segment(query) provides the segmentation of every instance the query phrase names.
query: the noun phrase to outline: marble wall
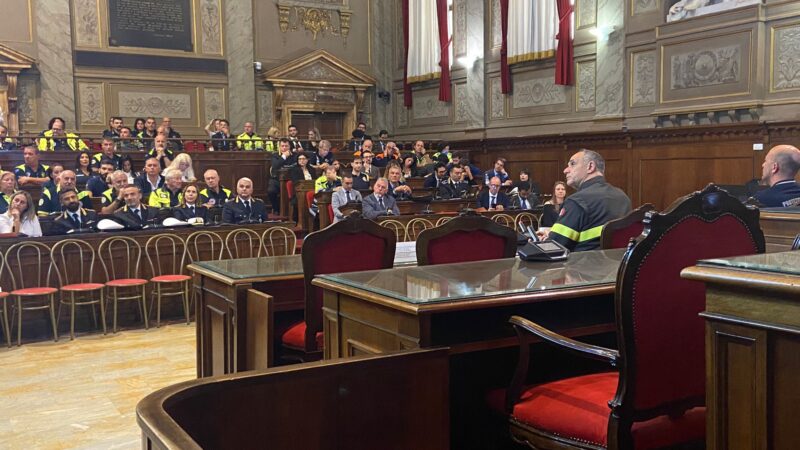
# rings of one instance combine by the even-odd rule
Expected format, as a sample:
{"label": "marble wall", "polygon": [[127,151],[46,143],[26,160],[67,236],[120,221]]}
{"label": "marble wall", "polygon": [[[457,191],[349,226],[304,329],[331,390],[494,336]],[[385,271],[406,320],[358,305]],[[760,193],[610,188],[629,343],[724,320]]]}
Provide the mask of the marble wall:
{"label": "marble wall", "polygon": [[70,0],[35,0],[34,6],[37,35],[37,60],[36,67],[39,73],[39,99],[40,123],[45,124],[49,117],[63,117],[67,123],[67,128],[75,128],[77,120],[76,113],[75,84],[73,72],[71,23],[70,12]]}
{"label": "marble wall", "polygon": [[250,24],[253,16],[252,3],[248,1],[227,0],[224,5],[226,58],[228,67],[228,116],[232,130],[240,130],[246,121],[256,121],[255,71],[253,66],[254,54],[253,28]]}

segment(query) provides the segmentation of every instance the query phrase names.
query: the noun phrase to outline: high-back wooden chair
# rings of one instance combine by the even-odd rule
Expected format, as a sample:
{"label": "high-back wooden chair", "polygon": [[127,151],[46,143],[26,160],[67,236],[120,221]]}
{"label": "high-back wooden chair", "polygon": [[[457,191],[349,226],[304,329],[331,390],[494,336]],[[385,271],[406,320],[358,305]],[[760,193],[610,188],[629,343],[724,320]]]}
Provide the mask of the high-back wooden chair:
{"label": "high-back wooden chair", "polygon": [[434,228],[435,225],[429,220],[425,218],[413,218],[407,223],[406,228],[406,241],[415,241],[420,233],[424,230]]}
{"label": "high-back wooden chair", "polygon": [[106,319],[104,289],[106,285],[97,282],[100,278],[95,271],[96,253],[92,245],[82,239],[63,239],[55,243],[51,249],[51,267],[56,276],[61,295],[58,312],[55,317],[60,318],[61,305],[67,305],[70,309],[70,339],[74,339],[75,315],[77,306],[91,306],[93,323],[97,327],[95,305],[99,305],[103,332],[106,335]]}
{"label": "high-back wooden chair", "polygon": [[635,209],[623,217],[610,221],[603,227],[600,240],[602,249],[623,248],[627,247],[630,239],[639,236],[644,228],[644,219],[647,212],[655,209],[653,204],[647,203]]}
{"label": "high-back wooden chair", "polygon": [[228,254],[231,259],[248,258],[253,258],[258,257],[261,250],[262,244],[260,235],[254,230],[247,228],[239,228],[229,232],[225,239],[225,244]]}
{"label": "high-back wooden chair", "polygon": [[157,327],[160,327],[161,307],[162,297],[181,297],[187,326],[190,322],[189,285],[192,278],[184,273],[186,257],[185,242],[177,235],[169,233],[153,235],[146,241],[145,250],[152,276],[149,281],[155,285],[154,295],[156,302],[156,311]]}
{"label": "high-back wooden chair", "polygon": [[6,262],[12,285],[11,295],[14,301],[13,308],[17,315],[17,344],[21,346],[22,328],[22,311],[43,310],[49,310],[54,341],[58,341],[58,335],[55,304],[55,299],[58,289],[51,286],[51,271],[50,247],[43,243],[35,241],[21,241],[8,248],[5,255]]}
{"label": "high-back wooden chair", "polygon": [[423,231],[417,238],[416,245],[417,265],[430,265],[507,258],[515,256],[516,252],[517,233],[509,227],[501,225],[486,217],[474,214],[464,214],[453,219],[440,226]]}
{"label": "high-back wooden chair", "polygon": [[266,229],[262,234],[261,239],[262,245],[261,256],[277,256],[292,255],[296,254],[297,238],[293,230],[286,227],[278,226],[274,226]]}
{"label": "high-back wooden chair", "polygon": [[305,320],[292,326],[281,336],[286,356],[303,361],[321,359],[323,346],[322,323],[322,290],[310,284],[313,278],[319,274],[341,273],[392,268],[397,240],[394,232],[358,215],[352,215],[321,230],[311,233],[305,237],[301,252],[304,272],[305,296]]}
{"label": "high-back wooden chair", "polygon": [[146,329],[149,329],[148,314],[146,299],[146,289],[148,280],[142,277],[141,270],[142,250],[140,245],[135,239],[125,236],[113,236],[102,240],[98,247],[98,254],[104,273],[106,282],[107,298],[111,299],[113,312],[112,327],[113,334],[117,331],[119,301],[135,300],[138,304],[140,313]]}
{"label": "high-back wooden chair", "polygon": [[[515,375],[506,397],[506,410],[510,415],[511,432],[515,439],[534,448],[582,448],[641,449],[672,447],[703,442],[705,433],[705,330],[703,320],[698,315],[705,308],[705,289],[702,283],[681,278],[680,271],[702,259],[727,257],[764,252],[765,245],[759,222],[759,210],[748,207],[711,184],[706,188],[678,200],[664,213],[648,212],[644,220],[645,232],[629,246],[619,270],[615,297],[618,351],[585,344],[557,334],[521,317],[511,317],[520,339],[520,358]],[[606,362],[610,371],[549,382],[531,387],[523,387],[528,367],[530,335],[575,354]]]}

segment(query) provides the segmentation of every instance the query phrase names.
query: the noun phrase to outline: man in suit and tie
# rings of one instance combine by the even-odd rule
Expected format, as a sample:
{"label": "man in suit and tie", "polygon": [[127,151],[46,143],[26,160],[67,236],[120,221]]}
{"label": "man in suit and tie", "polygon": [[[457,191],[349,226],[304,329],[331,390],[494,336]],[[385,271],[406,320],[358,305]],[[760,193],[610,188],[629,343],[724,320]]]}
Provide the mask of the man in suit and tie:
{"label": "man in suit and tie", "polygon": [[342,178],[342,185],[340,190],[332,192],[332,206],[334,213],[334,222],[337,222],[341,220],[345,217],[339,208],[352,201],[362,202],[361,193],[353,188],[354,179],[352,174],[345,174]]}
{"label": "man in suit and tie", "polygon": [[125,206],[114,213],[113,217],[122,224],[129,230],[137,230],[146,225],[155,224],[158,219],[158,208],[149,208],[141,203],[142,194],[140,188],[134,184],[127,184],[121,191]]}
{"label": "man in suit and tie", "polygon": [[489,181],[489,190],[484,190],[478,198],[477,207],[477,212],[490,211],[502,211],[509,207],[508,198],[505,193],[499,191],[502,183],[499,177],[492,177]]}
{"label": "man in suit and tie", "polygon": [[518,195],[511,198],[509,205],[511,209],[530,210],[539,204],[538,196],[530,189],[531,187],[529,183],[522,183],[517,186],[518,190]]}
{"label": "man in suit and tie", "polygon": [[59,192],[59,198],[63,212],[54,220],[50,230],[50,234],[55,235],[61,235],[78,232],[89,231],[94,231],[91,227],[98,219],[96,212],[94,210],[82,208],[81,203],[78,198],[78,192],[73,188],[68,189],[64,189]]}
{"label": "man in suit and tie", "polygon": [[368,219],[374,219],[380,216],[389,215],[399,215],[400,213],[395,200],[392,196],[387,195],[389,182],[386,178],[381,177],[377,179],[373,187],[373,193],[364,198],[362,205],[362,216]]}
{"label": "man in suit and tie", "polygon": [[237,185],[237,197],[233,200],[226,203],[223,207],[223,223],[234,224],[255,222],[260,223],[267,220],[267,213],[265,205],[263,201],[252,197],[253,189],[253,183],[251,179],[245,177],[238,180]]}
{"label": "man in suit and tie", "polygon": [[304,151],[302,143],[298,137],[298,128],[293,124],[288,125],[288,140],[292,154],[295,154]]}
{"label": "man in suit and tie", "polygon": [[364,151],[360,154],[363,161],[363,172],[368,176],[370,180],[380,178],[380,170],[378,166],[373,165],[373,161],[374,155],[371,151]]}

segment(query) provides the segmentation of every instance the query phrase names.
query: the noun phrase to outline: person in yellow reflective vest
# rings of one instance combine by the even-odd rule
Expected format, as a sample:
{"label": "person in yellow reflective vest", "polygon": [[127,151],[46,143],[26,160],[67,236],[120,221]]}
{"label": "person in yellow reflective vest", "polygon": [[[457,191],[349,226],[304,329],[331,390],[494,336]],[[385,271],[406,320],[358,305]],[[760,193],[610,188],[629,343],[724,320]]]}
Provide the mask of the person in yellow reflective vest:
{"label": "person in yellow reflective vest", "polygon": [[254,126],[252,122],[246,122],[244,125],[244,132],[237,136],[237,146],[239,150],[249,151],[256,150],[264,150],[264,143],[261,137],[254,133]]}
{"label": "person in yellow reflective vest", "polygon": [[65,123],[62,118],[56,117],[51,119],[48,125],[48,130],[43,131],[40,136],[36,141],[37,147],[40,151],[53,151],[60,150],[81,151],[88,150],[88,146],[80,138],[77,134],[65,131]]}
{"label": "person in yellow reflective vest", "polygon": [[165,175],[165,183],[163,187],[157,189],[151,193],[148,203],[150,207],[165,208],[176,207],[180,205],[183,199],[182,190],[182,174],[180,170],[174,169],[168,169]]}

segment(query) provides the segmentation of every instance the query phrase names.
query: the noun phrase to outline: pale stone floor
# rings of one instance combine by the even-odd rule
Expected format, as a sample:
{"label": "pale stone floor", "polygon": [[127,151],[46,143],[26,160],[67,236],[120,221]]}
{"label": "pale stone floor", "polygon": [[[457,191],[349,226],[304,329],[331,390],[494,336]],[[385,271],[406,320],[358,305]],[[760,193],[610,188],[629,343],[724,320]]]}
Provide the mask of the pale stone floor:
{"label": "pale stone floor", "polygon": [[72,342],[67,334],[58,342],[38,342],[8,349],[3,341],[0,350],[0,449],[141,449],[141,435],[136,420],[135,409],[138,402],[149,393],[172,384],[196,378],[195,353],[195,325],[173,324],[147,330],[130,330],[104,336],[100,333],[76,337]]}

